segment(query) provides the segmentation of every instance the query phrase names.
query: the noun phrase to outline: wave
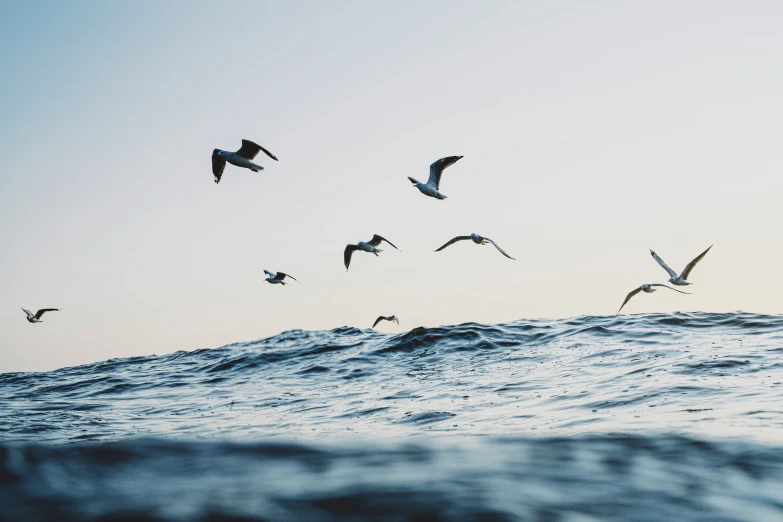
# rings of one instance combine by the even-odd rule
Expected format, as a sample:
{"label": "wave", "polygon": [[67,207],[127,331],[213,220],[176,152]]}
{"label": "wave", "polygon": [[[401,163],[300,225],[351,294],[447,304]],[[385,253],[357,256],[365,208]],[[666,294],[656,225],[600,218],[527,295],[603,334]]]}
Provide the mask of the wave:
{"label": "wave", "polygon": [[532,521],[567,520],[663,521],[712,520],[779,520],[783,514],[783,452],[769,446],[746,443],[717,443],[684,437],[605,437],[518,439],[462,439],[441,444],[419,438],[402,442],[356,441],[327,444],[280,442],[245,444],[218,442],[139,440],[105,444],[0,446],[0,521],[117,521],[140,520],[169,521],[372,520]]}
{"label": "wave", "polygon": [[772,441],[780,437],[783,376],[782,317],[737,312],[724,314],[684,313],[519,321],[500,325],[471,324],[415,329],[395,336],[348,327],[319,332],[293,331],[257,341],[159,356],[116,359],[43,373],[0,373],[0,400],[9,407],[0,410],[0,438],[9,442],[115,441],[131,437],[167,436],[248,440],[279,436],[305,439],[338,433],[411,435],[426,431],[449,435],[570,435],[586,433],[679,433],[712,437],[737,435]]}
{"label": "wave", "polygon": [[257,341],[158,356],[117,359],[41,373],[0,373],[0,521],[359,520],[369,518],[384,520],[783,520],[783,450],[780,445],[783,422],[783,317],[736,312],[727,314],[687,313],[519,321],[496,325],[474,323],[412,330],[395,336],[347,327],[322,332],[292,331]]}

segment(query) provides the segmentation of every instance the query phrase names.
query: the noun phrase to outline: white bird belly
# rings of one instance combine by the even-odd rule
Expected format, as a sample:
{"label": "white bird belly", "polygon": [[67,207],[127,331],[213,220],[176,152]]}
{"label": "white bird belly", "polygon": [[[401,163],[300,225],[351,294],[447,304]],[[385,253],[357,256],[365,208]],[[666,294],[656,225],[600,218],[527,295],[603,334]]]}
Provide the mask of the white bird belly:
{"label": "white bird belly", "polygon": [[438,190],[431,186],[430,185],[422,184],[423,185],[418,185],[417,187],[420,191],[421,192],[426,195],[434,198],[438,198],[439,194]]}
{"label": "white bird belly", "polygon": [[231,164],[238,167],[251,169],[256,168],[262,168],[256,165],[252,162],[246,158],[239,156],[234,153],[226,158],[226,161]]}

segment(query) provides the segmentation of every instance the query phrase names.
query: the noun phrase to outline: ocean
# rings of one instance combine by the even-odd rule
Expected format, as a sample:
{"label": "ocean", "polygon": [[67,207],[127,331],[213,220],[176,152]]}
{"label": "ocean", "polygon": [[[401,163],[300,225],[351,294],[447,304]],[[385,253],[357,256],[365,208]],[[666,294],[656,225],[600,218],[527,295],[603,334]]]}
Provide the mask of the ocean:
{"label": "ocean", "polygon": [[564,521],[783,520],[783,317],[738,312],[654,314],[519,321],[494,325],[472,323],[414,330],[394,335],[345,327],[323,332],[290,331],[267,339],[165,355],[118,359],[42,373],[0,373],[0,520],[156,521],[347,520]]}

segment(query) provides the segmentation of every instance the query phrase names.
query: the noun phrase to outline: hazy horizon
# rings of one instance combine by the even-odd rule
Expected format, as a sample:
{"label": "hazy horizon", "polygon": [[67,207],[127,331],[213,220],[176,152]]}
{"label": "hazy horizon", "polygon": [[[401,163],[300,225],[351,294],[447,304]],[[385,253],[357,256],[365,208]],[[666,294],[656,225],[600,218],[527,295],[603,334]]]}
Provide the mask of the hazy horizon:
{"label": "hazy horizon", "polygon": [[[197,3],[3,3],[10,24],[0,38],[0,148],[6,161],[0,199],[0,282],[0,372],[45,370],[107,359],[219,346],[261,338],[291,329],[320,330],[346,325],[369,329],[377,315],[397,314],[401,325],[380,324],[379,331],[400,332],[418,326],[614,314],[629,291],[643,283],[664,283],[668,277],[649,255],[651,247],[677,272],[711,244],[715,246],[693,272],[688,296],[664,290],[632,299],[622,313],[689,311],[783,313],[779,202],[783,162],[778,143],[783,128],[781,4],[773,2],[599,3],[470,2],[298,3],[259,2]],[[213,149],[237,150],[245,138],[272,150],[279,163],[259,155],[260,174],[228,165],[219,186],[213,182],[210,158]],[[420,195],[406,177],[426,180],[430,163],[449,154],[465,156],[442,175],[443,202]],[[357,252],[347,274],[341,261],[345,244],[369,239],[375,232],[395,243],[378,257]],[[516,261],[466,241],[434,254],[449,238],[473,232],[495,239]],[[287,272],[302,282],[283,286],[266,284],[262,269]],[[28,324],[21,309],[62,308],[44,317],[43,325]]]}

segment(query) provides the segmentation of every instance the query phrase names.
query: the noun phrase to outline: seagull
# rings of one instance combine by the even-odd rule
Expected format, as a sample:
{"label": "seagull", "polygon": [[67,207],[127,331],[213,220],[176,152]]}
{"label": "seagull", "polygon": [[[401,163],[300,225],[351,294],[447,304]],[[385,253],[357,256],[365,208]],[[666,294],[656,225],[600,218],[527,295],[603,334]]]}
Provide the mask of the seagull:
{"label": "seagull", "polygon": [[690,262],[679,276],[652,250],[650,250],[651,255],[658,263],[670,276],[669,282],[678,286],[684,286],[692,284],[686,280],[698,262],[702,260],[712,247],[713,245],[711,246]]}
{"label": "seagull", "polygon": [[454,243],[463,240],[471,240],[477,244],[484,245],[490,243],[497,248],[497,250],[509,259],[516,260],[504,251],[492,240],[488,238],[473,233],[469,236],[458,236],[452,239],[448,242],[436,250],[435,253],[442,250]]}
{"label": "seagull", "polygon": [[430,167],[430,174],[427,184],[422,183],[411,177],[407,177],[420,192],[428,196],[441,200],[448,197],[439,192],[439,186],[443,170],[457,162],[462,156],[450,156],[435,161]]}
{"label": "seagull", "polygon": [[226,151],[218,149],[213,149],[212,160],[212,169],[216,184],[220,182],[224,170],[227,162],[238,167],[247,168],[255,172],[263,170],[262,166],[255,164],[251,161],[255,158],[259,151],[262,151],[273,160],[279,161],[274,155],[259,145],[251,141],[243,139],[241,148],[235,152]]}
{"label": "seagull", "polygon": [[617,316],[622,309],[629,300],[640,292],[651,293],[655,292],[657,290],[652,287],[663,287],[681,293],[690,295],[690,293],[678,290],[670,287],[664,284],[642,284],[640,287],[630,292],[625,299],[622,305],[616,314]]}
{"label": "seagull", "polygon": [[397,323],[399,326],[399,321],[395,314],[391,316],[379,316],[375,321],[372,327],[373,328],[375,328],[378,323],[383,320]]}
{"label": "seagull", "polygon": [[43,322],[41,318],[44,313],[52,311],[59,311],[59,309],[42,309],[38,310],[36,314],[33,314],[29,311],[23,308],[21,309],[26,313],[28,322],[33,323],[38,323]]}
{"label": "seagull", "polygon": [[264,280],[272,284],[280,284],[284,285],[286,284],[283,280],[287,277],[299,282],[296,278],[287,274],[280,272],[275,273],[264,270],[268,277]]}
{"label": "seagull", "polygon": [[382,250],[375,248],[378,246],[384,241],[393,247],[399,250],[396,246],[389,241],[379,235],[375,234],[369,242],[365,242],[361,241],[354,245],[351,244],[347,245],[344,251],[344,263],[347,271],[349,266],[353,252],[357,250],[374,253],[377,257]]}

